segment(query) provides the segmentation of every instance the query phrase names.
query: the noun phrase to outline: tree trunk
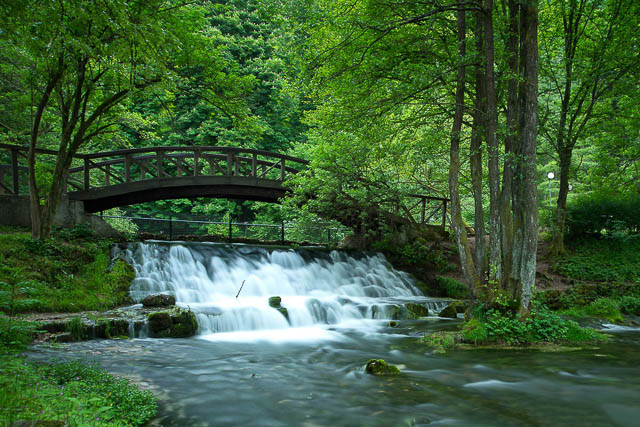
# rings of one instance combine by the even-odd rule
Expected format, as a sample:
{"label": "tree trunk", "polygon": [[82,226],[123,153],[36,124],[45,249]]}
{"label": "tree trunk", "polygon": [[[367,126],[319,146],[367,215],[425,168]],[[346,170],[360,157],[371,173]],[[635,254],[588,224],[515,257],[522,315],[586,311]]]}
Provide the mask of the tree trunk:
{"label": "tree trunk", "polygon": [[508,4],[509,12],[509,23],[507,43],[508,66],[511,74],[508,82],[507,105],[507,128],[505,140],[505,155],[500,202],[501,236],[503,263],[503,287],[508,290],[511,295],[515,297],[517,293],[517,288],[511,279],[513,262],[514,229],[512,211],[512,181],[514,176],[515,152],[517,148],[518,129],[517,124],[518,113],[517,90],[518,62],[518,7],[515,0],[509,0]]}
{"label": "tree trunk", "polygon": [[522,259],[520,271],[521,287],[520,310],[521,314],[528,314],[535,282],[538,234],[538,205],[536,172],[536,145],[538,114],[538,45],[537,41],[538,23],[538,10],[536,0],[530,0],[521,6],[521,24],[524,28],[525,38],[520,41],[525,46],[526,56],[524,74],[526,85],[524,106],[525,112],[521,138],[524,158],[523,171],[523,209],[525,213],[525,221],[523,231],[523,244]]}
{"label": "tree trunk", "polygon": [[488,149],[488,159],[490,202],[490,217],[489,280],[497,283],[501,282],[502,272],[501,241],[500,236],[501,232],[500,203],[499,153],[497,135],[497,103],[495,87],[494,62],[494,53],[493,6],[493,0],[484,0],[484,41],[486,94],[487,104],[486,138]]}
{"label": "tree trunk", "polygon": [[464,63],[466,52],[465,36],[466,28],[465,11],[459,1],[457,16],[458,42],[458,65],[454,119],[452,129],[450,152],[449,185],[451,201],[451,221],[456,239],[462,269],[473,300],[477,300],[479,282],[467,237],[466,228],[462,218],[459,193],[459,180],[460,162],[459,157],[460,137],[464,111],[465,67]]}
{"label": "tree trunk", "polygon": [[[484,220],[483,199],[483,185],[482,150],[481,146],[485,123],[484,113],[486,109],[485,103],[486,99],[484,84],[484,64],[479,60],[475,68],[475,80],[476,90],[473,113],[473,122],[470,143],[470,165],[474,205],[475,260],[476,264],[476,273],[479,278],[484,278],[487,266],[486,243],[485,239],[486,233]],[[482,57],[483,47],[483,39],[482,35],[483,27],[480,10],[476,14],[476,46],[479,57]]]}

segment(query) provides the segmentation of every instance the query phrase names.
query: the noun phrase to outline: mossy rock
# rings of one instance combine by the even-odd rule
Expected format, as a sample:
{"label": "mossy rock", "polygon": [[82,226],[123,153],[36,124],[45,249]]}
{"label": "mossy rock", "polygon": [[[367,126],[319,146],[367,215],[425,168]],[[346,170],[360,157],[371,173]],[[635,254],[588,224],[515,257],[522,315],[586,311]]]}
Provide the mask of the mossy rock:
{"label": "mossy rock", "polygon": [[450,304],[439,313],[439,317],[450,318],[457,318],[457,313],[456,307],[452,304]]}
{"label": "mossy rock", "polygon": [[387,323],[388,328],[389,327],[393,327],[394,328],[399,326],[399,322],[395,320],[392,320]]}
{"label": "mossy rock", "polygon": [[418,317],[426,317],[429,315],[429,311],[427,307],[423,305],[415,303],[406,303],[406,308],[411,312]]}
{"label": "mossy rock", "polygon": [[391,318],[393,320],[415,320],[420,317],[411,311],[404,305],[396,305],[392,307]]}
{"label": "mossy rock", "polygon": [[126,319],[98,319],[94,327],[94,336],[97,338],[105,338],[110,339],[129,335],[129,321]]}
{"label": "mossy rock", "polygon": [[152,294],[147,296],[141,301],[144,307],[167,307],[174,306],[176,302],[175,296],[167,294],[158,293],[156,294]]}
{"label": "mossy rock", "polygon": [[469,304],[463,301],[453,301],[453,302],[449,304],[449,306],[454,307],[456,311],[456,313],[463,314],[464,314],[469,307]]}
{"label": "mossy rock", "polygon": [[184,338],[193,336],[197,333],[198,325],[195,315],[192,311],[178,308],[169,312],[159,312],[153,313],[148,316],[149,328],[149,336],[153,338]]}
{"label": "mossy rock", "polygon": [[372,375],[381,376],[390,376],[399,375],[400,371],[395,365],[389,364],[383,359],[370,359],[366,364],[365,368],[365,372]]}
{"label": "mossy rock", "polygon": [[278,311],[288,320],[289,320],[288,311],[287,309],[283,307],[280,307],[276,309]]}
{"label": "mossy rock", "polygon": [[281,305],[281,297],[279,296],[273,296],[269,298],[268,302],[270,307],[277,308],[279,308]]}

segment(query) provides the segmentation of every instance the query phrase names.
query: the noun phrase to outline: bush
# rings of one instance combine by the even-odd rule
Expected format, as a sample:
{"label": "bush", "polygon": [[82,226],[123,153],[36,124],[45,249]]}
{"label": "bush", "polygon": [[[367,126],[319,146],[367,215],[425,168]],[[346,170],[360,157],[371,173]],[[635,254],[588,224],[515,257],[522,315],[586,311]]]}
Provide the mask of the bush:
{"label": "bush", "polygon": [[613,196],[608,193],[594,193],[577,197],[567,205],[566,229],[568,237],[575,238],[590,234],[599,234],[605,231],[609,235],[623,235],[631,233],[637,233],[640,229],[640,198],[636,195],[627,195]]}
{"label": "bush", "polygon": [[640,298],[632,296],[625,296],[620,299],[619,307],[620,305],[620,311],[625,314],[632,315],[640,315]]}
{"label": "bush", "polygon": [[439,287],[443,290],[444,296],[445,296],[457,299],[464,299],[469,298],[469,292],[468,287],[464,284],[455,279],[448,277],[440,276],[436,276],[436,280]]}
{"label": "bush", "polygon": [[518,344],[543,343],[552,343],[566,341],[589,341],[602,339],[603,335],[595,331],[584,330],[575,322],[563,318],[549,311],[545,306],[533,308],[529,317],[524,318],[516,314],[502,313],[494,309],[490,309],[485,313],[465,323],[461,334],[464,341],[472,343],[493,343],[513,345]]}

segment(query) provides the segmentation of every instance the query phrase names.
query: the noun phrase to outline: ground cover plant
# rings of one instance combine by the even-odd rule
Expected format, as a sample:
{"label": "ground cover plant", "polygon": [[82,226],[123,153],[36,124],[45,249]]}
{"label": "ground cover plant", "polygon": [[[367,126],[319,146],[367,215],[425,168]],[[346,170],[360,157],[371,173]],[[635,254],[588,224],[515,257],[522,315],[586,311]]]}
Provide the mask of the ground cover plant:
{"label": "ground cover plant", "polygon": [[32,240],[28,232],[24,230],[6,229],[0,230],[0,310],[8,314],[11,308],[15,313],[32,311],[45,312],[55,311],[72,312],[87,310],[105,310],[125,304],[128,300],[128,288],[134,276],[132,268],[120,259],[111,264],[110,249],[114,242],[108,239],[95,238],[85,227],[79,227],[54,233],[51,238],[44,240]]}
{"label": "ground cover plant", "polygon": [[640,235],[626,235],[613,238],[600,238],[584,239],[573,243],[568,247],[569,254],[558,259],[555,265],[555,270],[566,277],[582,281],[601,282],[630,282],[640,284]]}
{"label": "ground cover plant", "polygon": [[14,425],[19,421],[33,422],[54,421],[61,421],[66,425],[135,426],[144,425],[154,416],[157,408],[156,398],[148,391],[142,391],[125,379],[116,377],[96,366],[76,361],[39,364],[26,361],[25,356],[2,349],[0,356],[0,425]]}

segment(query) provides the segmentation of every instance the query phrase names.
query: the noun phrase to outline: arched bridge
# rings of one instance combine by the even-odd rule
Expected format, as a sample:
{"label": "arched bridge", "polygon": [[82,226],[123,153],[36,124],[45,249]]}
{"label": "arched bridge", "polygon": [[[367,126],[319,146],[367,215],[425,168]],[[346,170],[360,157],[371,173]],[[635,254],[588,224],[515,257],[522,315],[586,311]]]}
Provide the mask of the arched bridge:
{"label": "arched bridge", "polygon": [[[208,197],[277,202],[288,191],[282,184],[289,176],[306,168],[308,162],[302,159],[265,151],[232,147],[201,146],[197,147],[156,147],[121,150],[91,154],[79,154],[75,156],[73,167],[69,169],[67,194],[70,200],[83,201],[86,212],[97,212],[115,207],[150,201],[179,198]],[[0,193],[18,195],[26,180],[26,167],[20,165],[21,159],[26,157],[27,148],[0,144],[11,155],[0,168]],[[56,156],[57,152],[49,150],[38,150],[39,156]]]}

